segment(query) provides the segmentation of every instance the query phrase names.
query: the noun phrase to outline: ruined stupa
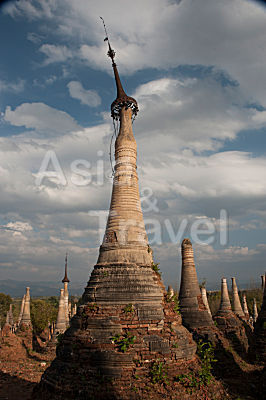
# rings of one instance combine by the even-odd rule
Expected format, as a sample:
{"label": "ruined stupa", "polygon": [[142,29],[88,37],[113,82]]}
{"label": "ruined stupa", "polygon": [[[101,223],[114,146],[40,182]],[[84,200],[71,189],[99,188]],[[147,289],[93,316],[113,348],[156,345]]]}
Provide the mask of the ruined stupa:
{"label": "ruined stupa", "polygon": [[217,315],[222,315],[230,313],[232,313],[232,309],[229,297],[227,283],[226,278],[222,278],[221,283],[221,300],[220,305],[218,310]]}
{"label": "ruined stupa", "polygon": [[[120,121],[120,127],[115,144],[115,169],[110,210],[103,242],[100,247],[98,260],[93,270],[82,298],[83,304],[78,307],[77,314],[71,319],[70,326],[57,347],[57,357],[44,374],[40,383],[34,392],[33,399],[87,399],[94,398],[98,400],[132,399],[132,385],[138,392],[141,399],[145,398],[143,382],[151,383],[150,370],[159,361],[167,365],[168,379],[174,379],[180,368],[185,368],[187,362],[191,363],[195,356],[196,345],[187,329],[183,326],[177,305],[174,301],[166,301],[166,293],[159,274],[153,268],[152,254],[145,229],[140,202],[137,172],[136,168],[137,148],[132,129],[132,117],[136,116],[138,109],[136,100],[126,95],[122,86],[114,58],[115,54],[107,37],[109,49],[108,54],[111,59],[117,90],[117,97],[111,107],[111,114],[114,119]],[[168,385],[167,391],[175,393],[177,387]],[[153,398],[157,399],[160,395],[154,391]],[[139,373],[141,380],[135,378]]]}
{"label": "ruined stupa", "polygon": [[60,289],[60,293],[59,304],[58,313],[55,327],[54,334],[56,336],[61,333],[64,333],[66,329],[67,326],[65,308],[65,293],[64,289]]}
{"label": "ruined stupa", "polygon": [[253,300],[253,323],[255,324],[258,317],[257,302],[255,297]]}
{"label": "ruined stupa", "polygon": [[256,322],[254,326],[254,330],[255,342],[254,340],[255,349],[254,354],[256,354],[260,361],[266,363],[266,287],[264,286],[263,300],[259,314],[258,314]]}
{"label": "ruined stupa", "polygon": [[190,240],[186,238],[183,240],[181,249],[182,255],[182,264],[181,281],[179,295],[180,307],[183,323],[186,327],[192,330],[197,329],[203,329],[207,327],[206,333],[211,330],[207,329],[214,326],[212,318],[203,301],[198,281],[194,260],[193,248]]}
{"label": "ruined stupa", "polygon": [[221,300],[220,305],[218,311],[214,317],[214,319],[220,331],[229,339],[236,350],[241,353],[247,353],[249,345],[244,322],[237,314],[233,312],[230,301],[227,284],[226,278],[222,278],[221,283]]}
{"label": "ruined stupa", "polygon": [[242,302],[243,306],[243,311],[247,320],[249,320],[249,312],[247,304],[246,295],[247,294],[243,294]]}
{"label": "ruined stupa", "polygon": [[64,294],[65,312],[65,321],[67,327],[69,324],[69,298],[68,285],[70,281],[67,274],[67,254],[66,252],[65,261],[65,274],[63,279],[62,282],[64,285]]}
{"label": "ruined stupa", "polygon": [[17,324],[18,324],[18,326],[20,325],[23,313],[25,301],[26,294],[25,296],[25,293],[22,299],[20,311]]}
{"label": "ruined stupa", "polygon": [[232,308],[233,312],[239,316],[240,317],[244,317],[245,315],[242,309],[238,293],[238,289],[236,284],[236,280],[235,277],[232,277]]}
{"label": "ruined stupa", "polygon": [[23,310],[22,319],[21,317],[20,327],[24,326],[31,327],[31,323],[30,308],[30,288],[28,287],[26,288],[25,301]]}
{"label": "ruined stupa", "polygon": [[211,316],[212,316],[208,301],[206,288],[203,286],[200,288],[203,302],[207,310],[210,315]]}

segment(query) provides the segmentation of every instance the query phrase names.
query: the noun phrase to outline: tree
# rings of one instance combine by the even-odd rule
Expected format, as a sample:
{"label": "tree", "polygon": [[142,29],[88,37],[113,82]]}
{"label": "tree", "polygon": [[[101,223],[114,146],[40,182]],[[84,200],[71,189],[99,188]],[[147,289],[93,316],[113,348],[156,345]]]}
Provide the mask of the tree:
{"label": "tree", "polygon": [[0,316],[1,326],[3,326],[6,320],[6,316],[7,312],[9,309],[11,302],[12,304],[12,299],[10,296],[3,293],[0,293]]}
{"label": "tree", "polygon": [[58,310],[56,306],[51,303],[54,303],[48,300],[37,299],[33,299],[35,300],[31,300],[31,319],[33,330],[34,333],[38,335],[48,326],[48,321],[52,322],[56,320],[57,316]]}

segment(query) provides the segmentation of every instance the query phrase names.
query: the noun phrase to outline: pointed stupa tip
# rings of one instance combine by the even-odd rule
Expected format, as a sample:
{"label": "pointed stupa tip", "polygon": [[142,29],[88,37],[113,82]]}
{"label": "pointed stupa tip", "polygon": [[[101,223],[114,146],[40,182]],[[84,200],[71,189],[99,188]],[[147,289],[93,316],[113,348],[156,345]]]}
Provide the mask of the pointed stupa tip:
{"label": "pointed stupa tip", "polygon": [[65,273],[64,277],[62,281],[63,283],[67,282],[68,283],[71,281],[68,279],[67,270],[67,254],[66,252],[65,263]]}
{"label": "pointed stupa tip", "polygon": [[115,52],[112,48],[109,39],[104,21],[102,17],[99,17],[102,19],[105,31],[106,36],[104,40],[108,42],[108,50],[107,55],[111,58],[115,79],[117,91],[117,96],[111,106],[111,115],[113,119],[118,120],[120,119],[120,115],[122,108],[131,109],[133,117],[135,117],[139,111],[137,101],[133,98],[127,95],[124,90],[122,85],[118,71],[117,66],[114,60],[115,56]]}
{"label": "pointed stupa tip", "polygon": [[240,317],[244,317],[245,315],[242,309],[238,293],[238,289],[236,283],[236,278],[234,277],[231,278],[232,282],[232,309],[234,312],[234,313]]}

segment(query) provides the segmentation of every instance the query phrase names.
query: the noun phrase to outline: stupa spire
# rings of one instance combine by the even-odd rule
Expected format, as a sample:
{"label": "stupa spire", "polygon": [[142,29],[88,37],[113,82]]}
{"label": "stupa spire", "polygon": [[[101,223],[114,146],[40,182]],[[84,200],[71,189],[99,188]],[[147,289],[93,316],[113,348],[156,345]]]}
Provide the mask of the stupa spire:
{"label": "stupa spire", "polygon": [[111,58],[115,79],[117,91],[117,96],[111,106],[111,114],[112,118],[117,120],[120,119],[120,112],[124,106],[127,110],[129,107],[132,111],[132,116],[136,116],[138,112],[138,105],[136,100],[126,94],[123,88],[118,71],[117,66],[114,60],[115,58],[115,51],[112,49],[105,24],[103,18],[99,17],[102,19],[105,31],[106,36],[104,40],[108,42],[108,50],[107,55]]}
{"label": "stupa spire", "polygon": [[67,274],[67,267],[68,255],[66,252],[65,261],[65,275],[62,281],[64,284],[64,292],[65,310],[65,317],[67,327],[69,323],[69,315],[68,304],[69,296],[68,289],[68,285],[70,281]]}
{"label": "stupa spire", "polygon": [[63,283],[67,282],[68,283],[71,281],[68,279],[67,270],[67,259],[68,255],[66,252],[65,261],[65,273],[64,277],[62,281]]}
{"label": "stupa spire", "polygon": [[107,40],[109,49],[108,54],[112,61],[117,88],[117,98],[112,104],[111,109],[112,117],[120,120],[120,127],[118,135],[115,142],[115,169],[111,202],[107,224],[103,242],[100,248],[99,258],[97,263],[124,262],[130,263],[131,262],[141,265],[152,265],[152,254],[149,250],[147,234],[145,229],[140,200],[136,160],[137,160],[137,147],[132,128],[132,114],[137,114],[137,101],[126,95],[122,86],[114,59],[114,52],[111,47],[108,36],[104,39]]}

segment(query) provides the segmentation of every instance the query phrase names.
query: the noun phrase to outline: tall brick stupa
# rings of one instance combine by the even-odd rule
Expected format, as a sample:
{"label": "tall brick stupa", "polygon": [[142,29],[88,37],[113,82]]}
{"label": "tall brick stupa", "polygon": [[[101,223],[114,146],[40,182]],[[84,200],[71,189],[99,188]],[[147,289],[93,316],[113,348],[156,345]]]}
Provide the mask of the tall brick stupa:
{"label": "tall brick stupa", "polygon": [[[111,116],[120,124],[115,143],[115,163],[112,194],[109,215],[103,241],[100,247],[97,263],[94,267],[82,298],[83,304],[78,307],[77,314],[70,320],[70,325],[57,347],[57,357],[43,375],[40,383],[34,391],[33,399],[95,399],[99,400],[132,399],[132,386],[141,399],[151,398],[145,394],[145,386],[151,383],[151,369],[160,362],[167,367],[168,380],[167,394],[175,396],[176,390],[174,379],[180,368],[186,368],[186,363],[191,366],[195,357],[196,345],[187,329],[182,324],[181,317],[174,301],[167,301],[166,292],[159,274],[154,269],[152,254],[145,229],[140,201],[136,161],[137,157],[137,147],[132,128],[132,117],[136,116],[138,109],[137,101],[126,94],[122,86],[114,58],[115,54],[105,33],[109,48],[108,55],[111,59],[117,91],[117,96],[111,107]],[[161,394],[154,389],[153,399],[161,398]]]}

